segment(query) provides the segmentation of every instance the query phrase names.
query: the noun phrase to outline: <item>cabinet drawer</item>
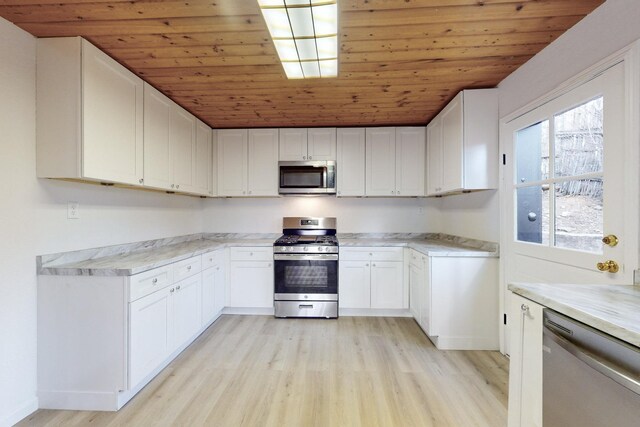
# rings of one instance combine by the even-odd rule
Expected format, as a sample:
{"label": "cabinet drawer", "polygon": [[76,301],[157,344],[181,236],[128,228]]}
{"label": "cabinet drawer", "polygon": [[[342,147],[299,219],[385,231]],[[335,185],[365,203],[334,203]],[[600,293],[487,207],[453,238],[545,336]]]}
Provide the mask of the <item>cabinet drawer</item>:
{"label": "cabinet drawer", "polygon": [[340,260],[346,261],[355,260],[384,261],[403,261],[403,247],[352,247],[348,248],[340,248]]}
{"label": "cabinet drawer", "polygon": [[202,270],[205,270],[214,266],[219,265],[224,263],[224,249],[213,251],[202,255]]}
{"label": "cabinet drawer", "polygon": [[423,268],[425,259],[426,259],[426,255],[423,254],[412,249],[409,253],[409,264],[414,267],[420,270],[424,269]]}
{"label": "cabinet drawer", "polygon": [[130,287],[130,296],[129,301],[134,301],[165,287],[173,283],[173,272],[172,265],[168,265],[141,273],[130,277],[129,279]]}
{"label": "cabinet drawer", "polygon": [[175,263],[173,264],[174,272],[174,282],[177,282],[200,272],[201,270],[201,256],[198,256],[190,258]]}
{"label": "cabinet drawer", "polygon": [[230,247],[230,261],[273,261],[273,247]]}

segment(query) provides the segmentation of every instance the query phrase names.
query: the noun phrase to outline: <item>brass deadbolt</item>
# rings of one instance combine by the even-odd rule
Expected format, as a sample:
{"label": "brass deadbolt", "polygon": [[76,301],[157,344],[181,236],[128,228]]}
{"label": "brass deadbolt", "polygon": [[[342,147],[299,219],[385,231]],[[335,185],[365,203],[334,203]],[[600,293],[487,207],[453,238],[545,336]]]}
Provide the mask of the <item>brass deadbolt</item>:
{"label": "brass deadbolt", "polygon": [[612,260],[608,260],[606,261],[597,263],[597,267],[599,271],[612,273],[616,273],[619,271],[619,267],[618,263]]}
{"label": "brass deadbolt", "polygon": [[613,247],[617,245],[619,241],[619,239],[614,235],[608,235],[602,238],[602,242],[607,245]]}

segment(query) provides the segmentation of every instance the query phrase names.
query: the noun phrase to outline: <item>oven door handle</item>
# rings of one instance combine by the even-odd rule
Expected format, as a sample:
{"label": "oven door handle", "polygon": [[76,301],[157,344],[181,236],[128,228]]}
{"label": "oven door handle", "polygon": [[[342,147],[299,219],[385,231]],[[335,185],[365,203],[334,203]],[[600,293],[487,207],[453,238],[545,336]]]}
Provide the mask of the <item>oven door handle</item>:
{"label": "oven door handle", "polygon": [[274,260],[277,261],[338,261],[338,254],[278,254],[274,254]]}

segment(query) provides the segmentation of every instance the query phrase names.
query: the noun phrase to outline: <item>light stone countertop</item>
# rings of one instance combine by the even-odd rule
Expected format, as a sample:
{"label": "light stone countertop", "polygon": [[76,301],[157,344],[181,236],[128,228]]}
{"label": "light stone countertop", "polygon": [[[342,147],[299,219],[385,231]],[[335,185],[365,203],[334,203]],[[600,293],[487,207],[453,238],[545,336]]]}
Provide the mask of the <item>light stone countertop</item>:
{"label": "light stone countertop", "polygon": [[588,285],[566,284],[513,283],[507,287],[513,292],[533,301],[631,344],[640,347],[640,287],[629,285]]}
{"label": "light stone countertop", "polygon": [[[207,234],[202,233],[192,235],[182,236],[54,254],[44,255],[37,257],[38,274],[43,275],[117,276],[130,276],[209,252],[229,247],[248,246],[258,246],[271,247],[279,234],[251,234],[229,233]],[[395,246],[409,247],[429,256],[498,257],[498,244],[441,234],[394,233],[374,234],[345,234],[338,235],[341,247]]]}

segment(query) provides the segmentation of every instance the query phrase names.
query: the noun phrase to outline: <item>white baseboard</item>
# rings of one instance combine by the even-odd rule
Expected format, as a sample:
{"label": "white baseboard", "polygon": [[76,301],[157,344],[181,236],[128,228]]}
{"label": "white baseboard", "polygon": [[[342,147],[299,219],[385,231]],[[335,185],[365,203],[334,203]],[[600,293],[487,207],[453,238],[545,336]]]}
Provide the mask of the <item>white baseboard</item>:
{"label": "white baseboard", "polygon": [[264,308],[250,308],[252,307],[247,308],[235,307],[225,307],[222,312],[224,314],[250,315],[274,315],[274,307]]}
{"label": "white baseboard", "polygon": [[34,412],[38,409],[38,399],[39,398],[35,397],[24,403],[20,408],[19,408],[12,413],[0,419],[0,427],[10,427],[16,424]]}
{"label": "white baseboard", "polygon": [[49,390],[40,390],[38,393],[40,409],[73,410],[116,411],[119,409],[118,392],[88,392],[84,391],[80,392]]}
{"label": "white baseboard", "polygon": [[488,350],[495,351],[499,350],[499,340],[498,336],[494,337],[455,336],[437,336],[435,337],[429,337],[430,339],[439,350]]}
{"label": "white baseboard", "polygon": [[408,309],[359,309],[339,308],[339,315],[347,317],[350,316],[377,317],[412,317],[412,315]]}

